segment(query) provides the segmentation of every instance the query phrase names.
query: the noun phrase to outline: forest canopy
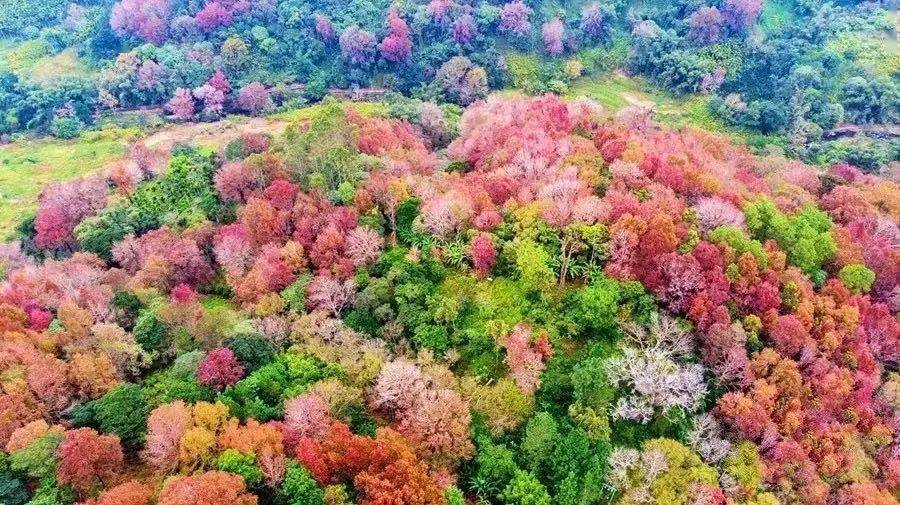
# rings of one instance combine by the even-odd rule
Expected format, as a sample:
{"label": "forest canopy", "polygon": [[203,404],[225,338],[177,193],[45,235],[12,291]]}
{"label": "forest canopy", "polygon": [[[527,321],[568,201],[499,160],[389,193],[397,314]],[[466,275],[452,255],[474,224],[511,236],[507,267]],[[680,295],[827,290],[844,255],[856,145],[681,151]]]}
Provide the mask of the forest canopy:
{"label": "forest canopy", "polygon": [[896,503],[899,483],[896,430],[900,347],[897,184],[841,163],[823,171],[779,156],[760,157],[718,135],[613,118],[592,101],[509,95],[478,101],[462,113],[411,99],[374,113],[329,99],[278,137],[247,134],[218,149],[178,146],[168,154],[136,145],[130,158],[101,175],[48,187],[20,241],[3,248],[0,437],[4,503],[163,504],[314,504],[859,503]]}

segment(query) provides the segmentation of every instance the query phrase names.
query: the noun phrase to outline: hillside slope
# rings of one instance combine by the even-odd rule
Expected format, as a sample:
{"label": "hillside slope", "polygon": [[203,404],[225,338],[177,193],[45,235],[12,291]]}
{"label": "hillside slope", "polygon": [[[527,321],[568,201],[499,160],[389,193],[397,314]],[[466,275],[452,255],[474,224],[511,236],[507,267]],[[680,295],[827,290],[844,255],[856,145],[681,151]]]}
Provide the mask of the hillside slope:
{"label": "hillside slope", "polygon": [[609,116],[595,102],[503,94],[464,110],[407,99],[376,107],[327,102],[294,118],[281,136],[247,133],[213,148],[140,149],[108,177],[72,181],[44,192],[31,230],[21,243],[3,247],[6,276],[0,287],[0,438],[1,502],[169,505],[284,504],[366,504],[803,503],[897,503],[899,475],[896,463],[900,343],[898,311],[900,187],[842,163],[824,171],[780,156],[760,157],[714,133],[657,126],[640,115]]}

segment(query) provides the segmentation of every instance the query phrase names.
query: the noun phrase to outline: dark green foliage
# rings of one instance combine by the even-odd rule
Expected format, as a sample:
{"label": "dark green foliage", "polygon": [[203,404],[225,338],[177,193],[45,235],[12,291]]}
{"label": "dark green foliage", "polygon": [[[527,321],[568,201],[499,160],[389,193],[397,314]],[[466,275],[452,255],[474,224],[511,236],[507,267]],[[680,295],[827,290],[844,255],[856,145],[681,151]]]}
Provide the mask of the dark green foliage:
{"label": "dark green foliage", "polygon": [[224,153],[227,160],[231,161],[236,160],[240,160],[247,157],[250,153],[246,146],[246,143],[243,138],[238,137],[228,143],[225,147]]}
{"label": "dark green foliage", "polygon": [[133,194],[130,205],[136,213],[137,229],[155,228],[161,225],[184,226],[214,214],[219,204],[215,191],[211,183],[216,164],[214,152],[207,150],[187,150],[180,154],[173,154],[168,171],[161,177],[140,186]]}
{"label": "dark green foliage", "polygon": [[664,31],[654,24],[655,36],[649,37],[640,37],[634,41],[632,56],[629,63],[633,69],[650,75],[659,85],[676,93],[686,93],[696,91],[699,86],[702,76],[713,71],[707,63],[703,61],[695,51],[684,48],[683,40],[678,37],[671,31]]}
{"label": "dark green foliage", "polygon": [[219,397],[229,408],[232,414],[243,419],[251,417],[262,422],[281,416],[283,408],[283,402],[304,392],[317,381],[339,375],[339,370],[334,365],[327,365],[310,356],[294,353],[281,353],[274,360],[250,374],[233,386],[229,387]]}
{"label": "dark green foliage", "polygon": [[571,372],[573,367],[579,360],[579,355],[571,353],[555,352],[548,362],[541,376],[541,386],[537,393],[537,400],[538,408],[559,416],[567,415],[569,405],[574,402],[574,393]]}
{"label": "dark green foliage", "polygon": [[336,190],[344,181],[355,188],[365,177],[365,165],[356,147],[357,130],[348,120],[340,103],[334,100],[326,100],[316,114],[315,121],[310,122],[310,128],[302,131],[294,128],[287,129],[283,140],[278,147],[295,173],[295,178],[305,189],[317,189],[325,193]]}
{"label": "dark green foliage", "polygon": [[812,206],[807,207],[792,216],[786,216],[769,200],[761,200],[744,208],[748,228],[756,240],[774,239],[782,250],[787,253],[789,261],[810,275],[820,271],[823,264],[837,252],[835,242],[831,232],[833,225],[828,215]]}
{"label": "dark green foliage", "polygon": [[[99,106],[100,90],[110,93],[122,108],[164,104],[178,88],[196,89],[222,64],[234,91],[255,80],[272,87],[272,99],[279,108],[328,99],[328,89],[380,87],[428,101],[461,99],[459,91],[446,83],[439,69],[456,58],[471,62],[467,68],[479,68],[477,80],[469,72],[456,77],[468,87],[485,82],[494,91],[512,86],[530,93],[566,93],[582,72],[590,77],[627,69],[646,77],[664,92],[679,94],[703,92],[711,95],[715,113],[736,127],[779,136],[765,142],[779,142],[786,135],[813,124],[809,137],[790,147],[802,155],[828,129],[841,122],[892,124],[898,119],[898,89],[888,61],[873,63],[871,53],[893,27],[884,3],[871,6],[861,2],[766,4],[761,21],[751,20],[752,26],[722,26],[720,36],[704,45],[691,36],[691,17],[702,2],[600,2],[601,27],[580,27],[581,10],[589,1],[554,5],[531,1],[530,32],[519,36],[499,29],[502,2],[475,2],[471,7],[473,39],[461,43],[454,40],[453,22],[461,18],[453,8],[442,22],[432,19],[422,4],[403,4],[398,11],[408,24],[413,44],[411,59],[402,63],[391,63],[379,56],[352,63],[342,54],[337,40],[325,40],[315,30],[314,14],[330,19],[336,36],[355,25],[383,39],[388,1],[355,0],[351,3],[280,0],[271,15],[238,16],[231,25],[203,33],[185,26],[185,17],[197,15],[198,5],[175,2],[162,29],[165,43],[146,44],[134,34],[119,36],[110,29],[110,2],[81,3],[86,11],[65,23],[67,5],[57,0],[45,4],[34,0],[10,0],[0,7],[0,35],[37,46],[48,55],[71,48],[92,68],[104,68],[123,51],[134,49],[138,63],[151,60],[165,67],[164,76],[150,86],[137,86],[135,71],[120,70],[102,79],[65,77],[42,86],[12,75],[0,79],[0,134],[30,129],[71,137],[83,125],[90,125]],[[337,149],[327,136],[336,130],[327,127],[323,132],[298,132],[288,151],[315,153],[296,164],[302,185],[321,185],[329,195],[344,181],[355,187],[362,179],[361,158],[354,149]],[[542,49],[541,26],[559,16],[565,24],[566,53],[552,58]],[[242,41],[242,56],[217,55],[216,63],[191,55],[198,47],[220,53],[225,39]],[[225,150],[228,159],[242,158],[247,154],[237,140]],[[722,68],[724,81],[704,87],[705,80]],[[323,116],[343,116],[339,108],[326,104]],[[58,115],[60,107],[74,107],[75,115]],[[706,2],[724,12],[728,10],[726,2]],[[288,84],[304,83],[300,91]]]}
{"label": "dark green foliage", "polygon": [[57,22],[64,16],[67,3],[61,0],[11,0],[0,5],[0,36],[7,37],[20,37],[28,33],[34,33],[39,29]]}
{"label": "dark green foliage", "polygon": [[22,505],[29,500],[29,493],[23,482],[11,475],[7,470],[0,474],[0,503],[7,505]]}
{"label": "dark green foliage", "polygon": [[142,391],[149,408],[154,408],[162,404],[180,400],[190,404],[202,401],[212,402],[215,398],[215,391],[199,384],[192,370],[189,375],[176,372],[170,369],[158,372],[147,377],[142,384]]}
{"label": "dark green foliage", "polygon": [[612,404],[615,394],[615,388],[610,385],[603,368],[604,358],[596,356],[590,356],[577,364],[571,371],[571,380],[573,387],[574,399],[580,404],[598,411],[604,411]]}
{"label": "dark green foliage", "polygon": [[[611,448],[608,441],[591,439],[585,431],[578,427],[564,426],[561,431],[563,434],[554,445],[554,451],[550,462],[546,481],[553,491],[567,497],[570,503],[596,503],[602,494],[602,487],[605,475],[606,460]],[[573,495],[578,498],[572,501]]]}
{"label": "dark green foliage", "polygon": [[850,120],[855,123],[894,123],[900,119],[900,94],[896,82],[884,77],[876,78],[858,76],[849,79],[844,83],[841,95],[842,105]]}
{"label": "dark green foliage", "polygon": [[61,487],[57,485],[55,477],[50,476],[40,480],[28,505],[69,505],[75,502],[75,495],[73,490],[68,486]]}
{"label": "dark green foliage", "polygon": [[420,202],[415,199],[410,199],[401,203],[398,207],[396,213],[396,236],[401,243],[412,246],[414,245],[421,246],[429,244],[431,240],[430,236],[419,230],[414,226],[414,221],[418,215]]}
{"label": "dark green foliage", "polygon": [[520,469],[516,463],[513,451],[504,445],[494,443],[488,439],[478,443],[478,449],[474,459],[475,471],[471,478],[470,486],[480,497],[495,496],[504,490]]}
{"label": "dark green foliage", "polygon": [[314,72],[308,81],[307,81],[302,94],[304,99],[311,102],[322,100],[327,95],[327,89],[328,77],[326,73],[322,71]]}
{"label": "dark green foliage", "polygon": [[858,135],[854,137],[832,141],[825,141],[812,144],[806,157],[813,163],[827,165],[845,162],[855,166],[866,172],[875,173],[890,162],[900,159],[900,140],[896,139],[885,141],[876,140],[862,135]]}
{"label": "dark green foliage", "polygon": [[354,433],[367,436],[374,438],[378,426],[375,419],[368,414],[364,405],[351,405],[342,413],[344,418]]}
{"label": "dark green foliage", "polygon": [[534,472],[541,468],[549,462],[559,435],[558,424],[551,414],[544,412],[540,412],[527,422],[521,445],[521,452],[523,465]]}
{"label": "dark green foliage", "polygon": [[450,330],[435,319],[434,308],[438,302],[438,284],[445,275],[445,270],[441,262],[427,254],[421,253],[419,258],[411,259],[407,249],[398,247],[386,251],[379,261],[373,266],[370,274],[363,274],[357,277],[359,293],[355,309],[347,317],[348,324],[360,331],[369,331],[377,335],[383,324],[395,318],[402,325],[405,333],[417,346],[429,349],[439,354],[445,353],[451,344]]}
{"label": "dark green foliage", "polygon": [[0,503],[7,505],[21,505],[28,501],[29,494],[25,484],[19,476],[15,475],[10,467],[9,455],[4,452],[0,452]]}
{"label": "dark green foliage", "polygon": [[111,250],[114,244],[130,234],[136,232],[133,221],[134,221],[129,208],[123,205],[112,205],[101,211],[97,215],[86,218],[76,226],[75,233],[78,243],[82,250],[93,253],[108,261],[112,259]]}
{"label": "dark green foliage", "polygon": [[56,117],[51,122],[50,129],[53,136],[62,139],[73,139],[79,136],[84,125],[77,117]]}
{"label": "dark green foliage", "polygon": [[621,296],[618,281],[603,278],[599,278],[586,287],[580,289],[574,293],[570,311],[571,318],[579,333],[590,338],[603,338],[616,328],[619,301]]}
{"label": "dark green foliage", "polygon": [[[132,293],[127,291],[117,291],[112,298],[111,303],[115,310],[115,315],[116,321],[120,326],[130,332],[134,327],[143,307],[143,303]],[[141,342],[137,342],[143,347],[148,350]]]}
{"label": "dark green foliage", "polygon": [[293,283],[284,289],[281,293],[282,298],[287,302],[290,309],[299,312],[306,310],[306,289],[312,279],[311,274],[300,274]]}
{"label": "dark green foliage", "polygon": [[124,384],[115,388],[96,401],[94,417],[100,431],[107,434],[117,434],[125,447],[136,447],[143,443],[146,433],[146,420],[149,414],[149,410],[139,386],[132,384]]}
{"label": "dark green foliage", "polygon": [[91,401],[73,406],[68,413],[68,419],[74,427],[91,427],[96,426],[96,401]]}
{"label": "dark green foliage", "polygon": [[162,351],[168,346],[169,342],[168,332],[166,328],[163,324],[157,317],[154,311],[146,309],[140,312],[134,323],[133,334],[137,343],[145,350],[149,352],[158,352]]}
{"label": "dark green foliage", "polygon": [[612,442],[614,446],[626,446],[638,448],[644,441],[656,438],[671,438],[677,440],[686,440],[687,435],[693,426],[693,419],[682,408],[672,408],[663,416],[655,416],[651,422],[644,424],[634,421],[622,420],[611,422]]}
{"label": "dark green foliage", "polygon": [[274,352],[270,345],[260,337],[255,335],[238,335],[225,340],[225,346],[232,350],[236,357],[243,366],[246,373],[251,373],[268,363],[274,358]]}

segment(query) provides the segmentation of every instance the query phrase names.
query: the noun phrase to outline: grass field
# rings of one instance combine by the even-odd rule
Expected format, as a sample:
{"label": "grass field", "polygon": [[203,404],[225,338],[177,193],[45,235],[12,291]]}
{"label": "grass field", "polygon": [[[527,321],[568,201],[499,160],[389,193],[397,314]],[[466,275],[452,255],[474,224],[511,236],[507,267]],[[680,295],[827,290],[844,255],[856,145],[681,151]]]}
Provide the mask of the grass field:
{"label": "grass field", "polygon": [[34,39],[16,45],[5,42],[0,44],[0,70],[7,70],[17,75],[20,79],[44,86],[51,85],[65,77],[86,77],[91,74],[91,70],[78,57],[74,48],[70,48],[56,54],[51,54],[47,46],[43,41]]}
{"label": "grass field", "polygon": [[644,78],[627,76],[619,73],[612,73],[604,76],[582,78],[572,85],[567,97],[583,96],[592,98],[611,111],[617,111],[627,106],[647,103],[654,104],[656,111],[656,119],[663,124],[675,127],[690,126],[710,130],[726,130],[726,125],[709,111],[706,97],[702,95],[690,95],[682,97],[676,97],[655,89]]}
{"label": "grass field", "polygon": [[729,126],[709,110],[707,96],[697,94],[682,96],[673,96],[661,90],[656,89],[643,78],[627,76],[620,73],[611,73],[601,76],[585,77],[578,80],[570,87],[567,97],[574,98],[581,96],[592,98],[607,109],[614,112],[630,105],[651,103],[655,108],[654,118],[660,123],[676,128],[690,127],[718,133],[725,133],[739,142],[758,148],[774,145],[783,145],[784,139],[777,136],[768,136]]}
{"label": "grass field", "polygon": [[[321,103],[315,104],[268,115],[269,119],[292,122],[308,120],[316,116],[321,111],[323,106]],[[352,102],[353,106],[360,114],[370,117],[383,115],[387,113],[388,108],[385,103],[377,102]]]}
{"label": "grass field", "polygon": [[90,132],[77,139],[66,141],[51,139],[17,141],[0,147],[0,238],[8,236],[22,217],[35,209],[37,197],[43,187],[50,183],[67,180],[97,171],[106,163],[124,154],[127,142],[136,132],[127,130],[110,130],[98,132]]}

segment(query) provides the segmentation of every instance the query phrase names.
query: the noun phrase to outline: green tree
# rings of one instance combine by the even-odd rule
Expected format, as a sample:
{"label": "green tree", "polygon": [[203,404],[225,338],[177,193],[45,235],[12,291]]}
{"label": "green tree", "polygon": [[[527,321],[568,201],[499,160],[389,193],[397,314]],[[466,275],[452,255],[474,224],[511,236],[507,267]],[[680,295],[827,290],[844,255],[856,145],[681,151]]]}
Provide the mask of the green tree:
{"label": "green tree", "polygon": [[516,240],[512,247],[515,252],[515,265],[521,282],[531,291],[540,292],[544,291],[554,284],[555,274],[550,265],[550,254],[542,247],[531,239]]}
{"label": "green tree", "polygon": [[748,229],[755,238],[761,241],[772,239],[776,241],[781,249],[787,253],[790,262],[817,280],[823,279],[825,275],[821,271],[821,266],[838,251],[831,230],[833,225],[829,216],[824,212],[812,206],[808,206],[790,217],[782,213],[770,199],[762,199],[745,207],[745,216]]}
{"label": "green tree", "polygon": [[324,492],[318,485],[308,470],[294,460],[289,460],[286,466],[285,476],[283,481],[275,496],[275,505],[324,505],[325,501]]}
{"label": "green tree", "polygon": [[838,273],[838,278],[843,282],[846,287],[855,293],[866,293],[870,291],[876,277],[874,272],[863,265],[859,264],[851,264],[843,267]]}
{"label": "green tree", "polygon": [[97,426],[103,433],[118,435],[124,447],[137,447],[143,443],[146,433],[146,420],[149,414],[149,410],[142,394],[141,388],[134,384],[123,384],[113,389],[94,402],[94,414]]}
{"label": "green tree", "polygon": [[550,505],[551,501],[550,496],[545,487],[532,473],[521,470],[517,470],[513,478],[503,491],[499,496],[503,503],[509,505]]}
{"label": "green tree", "polygon": [[521,445],[521,459],[527,468],[536,473],[550,459],[559,436],[558,425],[552,415],[546,412],[540,412],[530,419],[527,423]]}
{"label": "green tree", "polygon": [[617,318],[620,296],[619,282],[605,277],[600,277],[587,286],[579,289],[574,293],[570,311],[570,317],[580,333],[586,336],[594,337],[603,335],[607,335],[617,327]]}
{"label": "green tree", "polygon": [[251,488],[257,487],[262,483],[263,475],[254,455],[242,453],[234,449],[227,449],[220,454],[215,464],[219,470],[225,471],[242,476],[246,485]]}

